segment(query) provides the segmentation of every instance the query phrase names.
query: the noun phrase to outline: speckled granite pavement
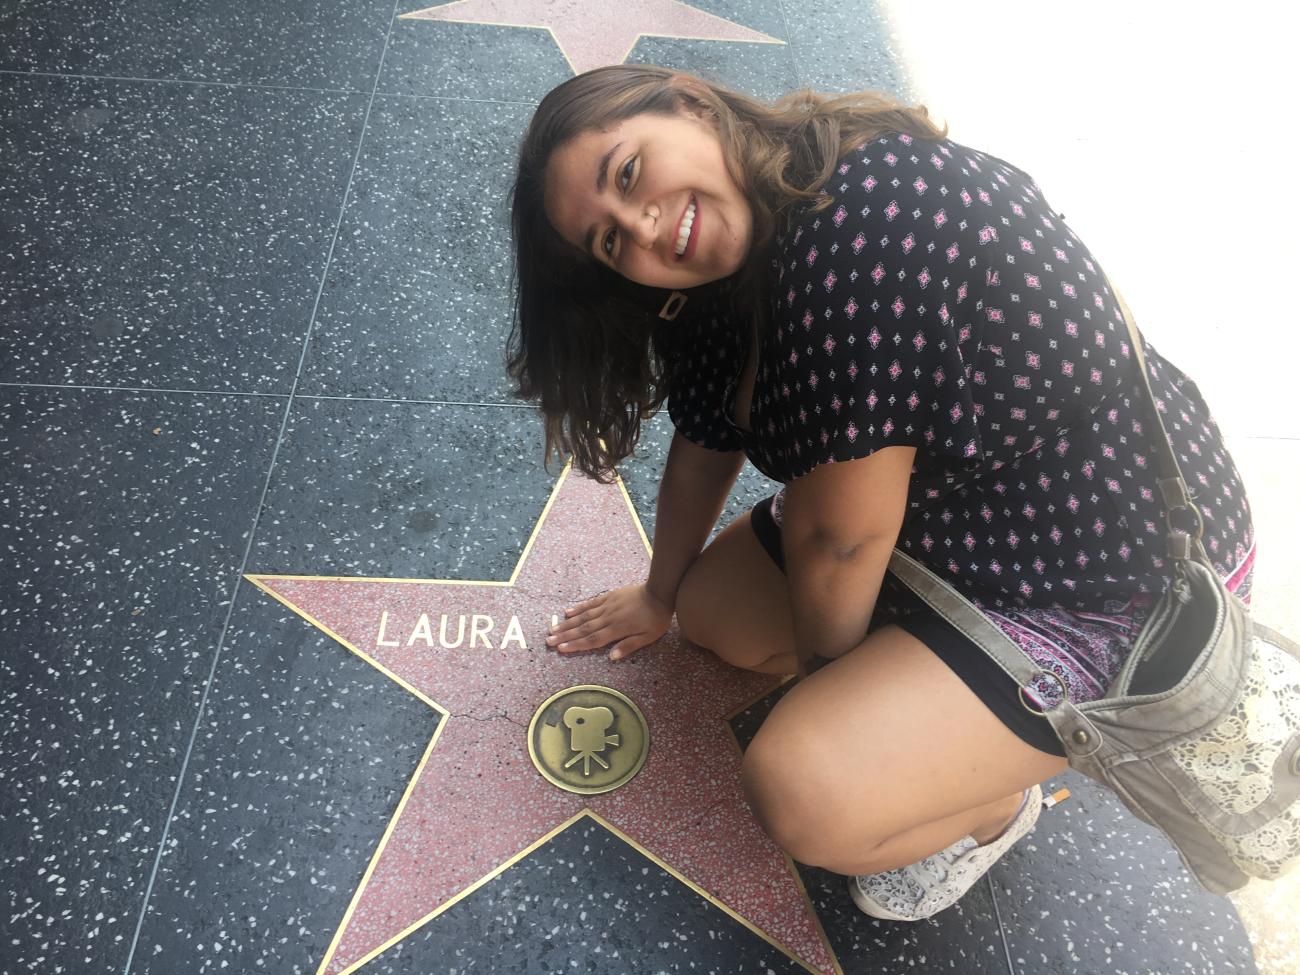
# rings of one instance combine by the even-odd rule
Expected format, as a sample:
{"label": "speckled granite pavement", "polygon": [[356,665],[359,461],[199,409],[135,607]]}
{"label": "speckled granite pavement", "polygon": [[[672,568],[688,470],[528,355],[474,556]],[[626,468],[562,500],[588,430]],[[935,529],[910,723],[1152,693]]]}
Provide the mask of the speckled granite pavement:
{"label": "speckled granite pavement", "polygon": [[[338,937],[444,717],[417,694],[251,581],[272,576],[508,580],[555,487],[559,469],[542,470],[538,418],[510,401],[502,367],[509,265],[504,198],[517,138],[538,98],[572,69],[546,29],[404,17],[427,8],[372,0],[186,5],[130,0],[110,6],[0,1],[0,707],[0,877],[4,877],[0,973],[312,973],[329,968]],[[1250,945],[1231,903],[1196,889],[1165,842],[1083,778],[1064,776],[1074,793],[954,908],[918,925],[879,923],[856,912],[835,875],[795,868],[831,968],[852,972],[1255,972]],[[578,816],[417,928],[349,972],[779,972],[808,970],[788,944],[702,894],[680,870],[604,818]],[[687,67],[767,98],[797,85],[912,91],[879,9],[861,2],[713,0],[695,6],[766,41],[645,36],[615,57]],[[670,429],[662,416],[622,476],[647,533]],[[451,809],[457,789],[432,781],[415,835],[437,848],[440,802]],[[752,736],[779,690],[730,719],[740,746]],[[726,520],[772,489],[747,471],[729,503]],[[632,8],[670,34],[674,5],[640,0]],[[479,813],[485,827],[513,815],[508,791]],[[474,830],[453,837],[468,859],[477,850]]]}

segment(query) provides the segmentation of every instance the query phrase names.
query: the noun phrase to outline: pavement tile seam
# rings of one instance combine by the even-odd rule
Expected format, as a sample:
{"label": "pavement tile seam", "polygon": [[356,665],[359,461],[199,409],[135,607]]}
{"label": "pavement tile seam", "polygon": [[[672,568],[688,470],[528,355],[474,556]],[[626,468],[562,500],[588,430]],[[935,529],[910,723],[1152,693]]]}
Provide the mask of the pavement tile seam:
{"label": "pavement tile seam", "polygon": [[148,877],[123,971],[124,975],[130,975],[139,940],[170,833],[170,828],[186,782],[189,764],[206,712],[207,702],[240,593],[248,588],[243,583],[261,516],[275,471],[280,447],[283,442],[310,342],[317,313],[363,146],[382,71],[400,0],[394,0],[384,44],[374,74],[374,80],[329,249],[320,276],[317,295],[305,328],[293,384],[286,399],[284,412],[272,451],[260,496],[249,531],[245,548],[209,670],[204,682],[195,718],[178,773],[176,786],[161,833],[156,854]]}
{"label": "pavement tile seam", "polygon": [[[213,87],[275,91],[293,91],[332,94],[367,94],[364,90],[348,88],[325,88],[305,86],[272,85],[247,82],[226,82],[218,81],[107,75],[64,72],[21,71],[10,69],[0,69],[0,76],[67,78],[94,81],[108,81],[166,85],[173,84],[194,87]],[[536,106],[538,102],[534,100],[475,98],[462,96],[410,93],[379,89],[378,94],[389,97],[423,100],[492,104]]]}
{"label": "pavement tile seam", "polygon": [[799,44],[790,28],[790,20],[786,13],[786,0],[778,0],[777,5],[779,10],[789,49],[791,63],[795,73],[796,81],[799,87],[807,87],[806,75],[802,67],[802,63],[799,53]]}
{"label": "pavement tile seam", "polygon": [[350,396],[346,395],[302,394],[296,396],[296,400],[312,400],[389,403],[401,404],[448,406],[462,406],[533,410],[537,409],[536,404],[526,403],[470,401],[413,398]]}
{"label": "pavement tile seam", "polygon": [[1015,971],[1005,926],[999,904],[995,886],[992,882],[991,873],[985,873],[984,883],[988,891],[992,904],[994,916],[997,924],[999,937],[1002,944],[1007,967],[1008,975],[1014,975]]}
{"label": "pavement tile seam", "polygon": [[49,389],[73,391],[95,391],[180,395],[191,394],[236,397],[258,397],[278,399],[287,398],[288,394],[284,393],[250,392],[225,390],[185,389],[162,387],[142,387],[13,382],[0,382],[0,388],[8,387],[38,389]]}
{"label": "pavement tile seam", "polygon": [[23,388],[83,391],[121,392],[134,394],[207,395],[229,397],[255,397],[277,399],[314,400],[368,402],[420,405],[485,407],[530,410],[536,409],[534,404],[525,403],[448,400],[415,398],[351,396],[342,395],[279,393],[158,387],[103,386],[89,385],[10,382],[0,382],[0,388]]}
{"label": "pavement tile seam", "polygon": [[11,69],[0,69],[0,76],[7,75],[25,77],[73,78],[84,80],[130,82],[154,84],[172,84],[196,87],[244,88],[281,91],[298,91],[337,94],[365,94],[362,90],[346,88],[324,88],[304,86],[294,86],[222,81],[108,75],[65,72],[25,71]]}

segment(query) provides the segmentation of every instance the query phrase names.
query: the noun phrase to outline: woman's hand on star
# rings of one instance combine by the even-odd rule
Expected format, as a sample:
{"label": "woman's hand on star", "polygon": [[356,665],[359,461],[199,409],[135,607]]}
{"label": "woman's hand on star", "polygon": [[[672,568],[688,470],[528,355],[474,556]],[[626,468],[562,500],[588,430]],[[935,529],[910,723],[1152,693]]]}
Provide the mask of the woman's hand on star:
{"label": "woman's hand on star", "polygon": [[666,632],[674,611],[652,594],[643,583],[609,591],[582,602],[565,611],[563,620],[554,625],[545,642],[561,653],[574,653],[599,649],[612,644],[611,659],[618,660],[658,640]]}

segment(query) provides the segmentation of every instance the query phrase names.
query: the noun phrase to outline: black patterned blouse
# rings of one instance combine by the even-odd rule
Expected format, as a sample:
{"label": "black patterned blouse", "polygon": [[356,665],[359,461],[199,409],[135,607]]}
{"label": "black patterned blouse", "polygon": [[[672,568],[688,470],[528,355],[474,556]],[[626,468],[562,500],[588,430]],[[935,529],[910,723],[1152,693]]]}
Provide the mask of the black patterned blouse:
{"label": "black patterned blouse", "polygon": [[[824,191],[832,200],[822,212],[805,214],[777,244],[774,317],[761,342],[748,434],[730,420],[748,336],[714,307],[680,319],[668,406],[674,425],[692,442],[719,450],[742,450],[767,477],[787,483],[826,463],[864,457],[885,446],[914,445],[917,451],[899,545],[987,608],[1062,606],[1076,611],[1115,612],[1138,593],[1163,592],[1165,527],[1138,366],[1119,310],[1097,263],[1025,173],[1003,161],[955,143],[892,134],[848,154]],[[1174,449],[1205,520],[1205,546],[1221,575],[1240,583],[1254,550],[1249,505],[1240,478],[1195,384],[1146,344],[1151,379]]]}

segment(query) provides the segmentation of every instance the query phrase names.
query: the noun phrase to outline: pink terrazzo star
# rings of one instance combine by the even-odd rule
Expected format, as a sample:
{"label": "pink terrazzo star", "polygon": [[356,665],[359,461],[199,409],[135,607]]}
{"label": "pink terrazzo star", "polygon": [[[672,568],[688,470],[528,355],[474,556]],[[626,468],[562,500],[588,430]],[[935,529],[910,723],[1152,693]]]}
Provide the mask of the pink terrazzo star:
{"label": "pink terrazzo star", "polygon": [[[623,661],[611,662],[606,652],[564,657],[544,645],[551,618],[584,597],[646,578],[649,545],[621,484],[604,486],[565,470],[508,582],[252,576],[249,580],[384,672],[443,716],[320,966],[319,975],[346,975],[405,937],[576,819],[591,814],[813,972],[841,971],[792,864],[759,827],[744,802],[739,776],[741,754],[727,719],[777,686],[778,679],[735,669],[679,638],[675,625],[662,640]],[[640,706],[652,738],[645,766],[629,783],[608,794],[579,797],[544,780],[529,758],[526,730],[537,707],[553,693],[576,684],[600,684],[619,690]]]}
{"label": "pink terrazzo star", "polygon": [[675,38],[780,44],[785,42],[673,0],[461,0],[401,15],[401,19],[420,19],[549,29],[575,73],[625,61],[639,37],[649,35]]}

